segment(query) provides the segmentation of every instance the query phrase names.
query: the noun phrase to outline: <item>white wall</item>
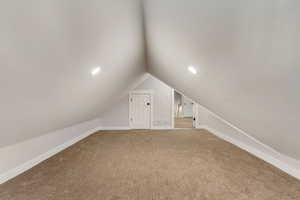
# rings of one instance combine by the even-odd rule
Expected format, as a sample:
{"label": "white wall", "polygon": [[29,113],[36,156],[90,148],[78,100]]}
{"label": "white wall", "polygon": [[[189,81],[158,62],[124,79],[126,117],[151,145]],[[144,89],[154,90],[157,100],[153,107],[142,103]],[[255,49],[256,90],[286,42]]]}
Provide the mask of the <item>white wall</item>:
{"label": "white wall", "polygon": [[[145,0],[147,52],[150,72],[169,85],[179,91],[183,91],[189,97],[208,108],[236,126],[243,129],[250,135],[280,152],[287,155],[300,160],[300,136],[299,132],[300,116],[300,94],[299,90],[300,80],[300,0],[250,0],[246,1],[234,0]],[[188,65],[193,65],[198,69],[198,74],[194,75],[187,70]]]}
{"label": "white wall", "polygon": [[[80,140],[95,132],[95,131],[103,129],[103,123],[98,117],[96,119],[77,124],[63,129],[56,130],[52,132],[36,137],[11,145],[0,148],[0,184],[10,179],[32,167],[37,164],[62,150]],[[150,76],[148,74],[144,74],[138,78],[135,82],[127,86],[125,90],[115,96],[121,96],[120,99],[122,99],[122,96],[126,96],[131,89],[135,88],[147,78]],[[115,118],[121,119],[119,114],[122,113],[122,105],[121,103],[119,108],[118,106],[116,114],[110,114]],[[114,97],[110,102],[115,102],[120,98]],[[126,112],[127,107],[123,109],[123,113]],[[119,122],[121,120],[116,120]]]}
{"label": "white wall", "polygon": [[[151,75],[149,77],[132,90],[153,90],[154,94],[153,124],[153,128],[170,128],[172,125],[172,88],[171,88]],[[128,94],[122,98],[118,103],[116,103],[114,107],[100,116],[103,126],[107,128],[114,128],[118,127],[120,128],[129,127],[129,102],[128,98],[129,98]]]}
{"label": "white wall", "polygon": [[234,126],[228,122],[206,108],[198,104],[198,113],[197,124],[196,128],[203,128],[208,130],[216,135],[221,138],[231,143],[236,145],[245,150],[277,167],[291,175],[299,179],[300,179],[300,161],[299,161],[281,153],[280,153],[269,146],[264,144],[253,137],[249,135],[244,131]]}
{"label": "white wall", "polygon": [[[21,1],[17,0],[2,0],[0,8],[0,89],[1,93],[0,104],[0,147],[10,145],[60,129],[96,118],[104,110],[112,105],[114,99],[145,72],[144,45],[141,6],[139,0],[34,0]],[[91,77],[90,70],[99,65],[102,67],[102,73],[95,77]]]}
{"label": "white wall", "polygon": [[[0,10],[0,63],[1,69],[0,78],[1,82],[0,87],[1,94],[0,103],[0,148],[25,141],[41,135],[95,118],[118,100],[119,95],[123,92],[145,72],[145,55],[146,51],[150,72],[162,80],[242,129],[258,140],[284,154],[300,160],[299,130],[300,108],[299,78],[300,50],[300,0],[253,0],[249,1],[231,0],[222,1],[216,0],[145,0],[145,33],[144,33],[140,1],[136,0],[28,0],[24,1],[14,0],[2,0]],[[166,96],[155,100],[156,112],[164,111],[160,114],[155,114],[155,125],[160,126],[168,126],[171,120],[167,114],[169,109]],[[89,74],[92,67],[102,65],[102,73],[93,79]],[[234,135],[242,140],[242,136],[225,127],[224,132],[230,137]],[[194,65],[198,71],[198,75],[193,75],[186,70],[188,65]],[[125,106],[118,105],[123,114],[128,112]],[[0,160],[3,167],[3,156],[10,155],[3,153]],[[144,85],[145,89],[151,86],[150,81]],[[121,113],[119,120],[125,125],[124,120]],[[215,127],[224,126],[215,121]],[[167,85],[161,91],[168,91]],[[147,43],[145,52],[145,38]],[[154,85],[159,86],[156,81]]]}
{"label": "white wall", "polygon": [[89,121],[70,127],[45,134],[44,135],[15,144],[0,148],[0,184],[29,169],[35,165],[48,158],[69,146],[93,133],[96,131],[101,129],[100,119],[94,119],[96,120]]}
{"label": "white wall", "polygon": [[117,101],[115,105],[111,107],[110,108],[109,110],[100,115],[101,123],[102,125],[103,123],[103,128],[113,128],[117,127],[121,129],[124,128],[124,129],[128,129],[129,127],[129,97],[127,93],[121,100]]}

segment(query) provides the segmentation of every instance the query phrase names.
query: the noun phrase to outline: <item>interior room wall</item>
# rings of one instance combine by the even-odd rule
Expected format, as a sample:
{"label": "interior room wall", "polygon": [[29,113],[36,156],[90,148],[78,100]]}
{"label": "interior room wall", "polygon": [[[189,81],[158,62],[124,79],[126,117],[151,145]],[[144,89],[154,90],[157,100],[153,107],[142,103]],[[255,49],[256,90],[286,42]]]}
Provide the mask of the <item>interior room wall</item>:
{"label": "interior room wall", "polygon": [[129,98],[128,94],[125,94],[120,100],[116,102],[114,106],[110,107],[110,109],[106,111],[99,116],[101,120],[101,124],[103,124],[103,128],[110,129],[110,128],[115,129],[128,129],[129,127]]}
{"label": "interior room wall", "polygon": [[212,133],[225,140],[243,149],[273,165],[293,176],[300,180],[300,161],[279,152],[248,134],[244,131],[233,125],[208,109],[201,105],[197,104],[197,123],[196,128],[203,128],[208,130]]}
{"label": "interior room wall", "polygon": [[[154,95],[153,124],[153,128],[171,128],[172,124],[172,99],[173,97],[172,92],[172,88],[167,85],[149,74],[149,77],[139,85],[132,90],[152,90]],[[116,103],[114,107],[101,115],[100,118],[104,128],[120,128],[129,127],[129,95],[127,94],[117,103]]]}
{"label": "interior room wall", "polygon": [[[300,114],[300,96],[299,89],[300,81],[299,77],[300,73],[300,0],[251,0],[247,1],[233,0],[222,1],[218,0],[145,0],[145,13],[147,36],[147,50],[150,74],[151,73],[172,87],[183,92],[197,102],[201,104],[236,126],[244,130],[253,137],[282,153],[300,160],[300,136],[299,132]],[[195,76],[187,70],[190,65],[194,66],[198,72]]]}
{"label": "interior room wall", "polygon": [[18,175],[34,166],[66,148],[75,143],[95,132],[101,129],[101,123],[99,119],[96,119],[88,121],[76,125],[48,133],[19,143],[7,146],[0,148],[0,184]]}
{"label": "interior room wall", "polygon": [[[102,121],[98,118],[91,120],[87,121],[61,129],[56,130],[18,143],[0,148],[0,184],[14,177],[36,165],[44,160],[61,151],[73,144],[77,142],[95,132],[103,129],[102,125]],[[113,103],[118,101],[118,99],[122,99],[121,97],[129,93],[127,92],[129,91],[137,86],[146,79],[150,75],[144,74],[137,78],[134,82],[130,84],[121,92],[116,95],[111,101]],[[117,118],[119,113],[122,113],[122,107],[117,107],[117,114],[112,114],[114,118]],[[125,127],[121,127],[122,129]],[[121,96],[120,98],[117,97]]]}
{"label": "interior room wall", "polygon": [[[1,69],[0,78],[1,82],[0,87],[1,94],[0,103],[0,148],[10,145],[96,118],[103,111],[114,103],[113,99],[117,99],[119,94],[146,71],[141,5],[139,0],[52,0],[28,0],[24,1],[14,0],[2,0],[0,8],[0,63]],[[91,76],[91,69],[100,65],[103,71],[97,76]]]}

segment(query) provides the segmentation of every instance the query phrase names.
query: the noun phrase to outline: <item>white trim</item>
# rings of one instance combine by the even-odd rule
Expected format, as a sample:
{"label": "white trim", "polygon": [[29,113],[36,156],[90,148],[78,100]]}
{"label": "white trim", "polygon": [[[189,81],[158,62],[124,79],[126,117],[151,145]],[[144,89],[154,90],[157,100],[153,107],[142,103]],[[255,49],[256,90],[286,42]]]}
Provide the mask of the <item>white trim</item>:
{"label": "white trim", "polygon": [[150,75],[152,74],[146,73],[143,75],[135,82],[128,87],[121,93],[120,98],[121,99],[128,95],[128,91],[134,90],[137,87],[146,80],[153,75]]}
{"label": "white trim", "polygon": [[175,130],[193,130],[197,128],[195,128],[172,128]]}
{"label": "white trim", "polygon": [[243,130],[235,126],[218,115],[211,111],[207,108],[201,105],[203,108],[213,116],[221,121],[225,124],[229,126],[233,129],[235,129],[235,130],[249,138],[256,143],[271,151],[276,154],[281,155],[280,153],[269,146],[261,142],[252,136],[248,134]]}
{"label": "white trim", "polygon": [[150,95],[154,94],[154,90],[133,90],[128,93],[133,94],[152,94]]}
{"label": "white trim", "polygon": [[128,126],[111,126],[107,127],[102,127],[101,130],[130,130],[132,129]]}
{"label": "white trim", "polygon": [[150,129],[152,130],[171,130],[175,128],[170,127],[163,127],[155,126]]}
{"label": "white trim", "polygon": [[131,101],[132,95],[137,94],[145,94],[150,95],[150,125],[149,129],[152,129],[153,125],[154,117],[154,91],[152,90],[134,90],[129,92],[129,100],[128,98],[129,104],[129,116],[128,121],[129,119],[129,125],[130,129],[135,129],[132,124],[130,118],[131,120],[131,109],[132,111],[131,105]]}
{"label": "white trim", "polygon": [[[246,143],[228,136],[228,135],[204,124],[198,124],[202,120],[197,119],[196,128],[199,129],[205,129],[209,131],[219,137],[245,150],[263,160],[282,170],[287,173],[296,178],[300,180],[300,161],[280,153],[271,147],[261,142],[241,129],[232,124],[202,105],[199,104],[197,105],[202,107],[209,113],[214,117],[219,120],[230,128],[238,132],[245,137],[255,145],[250,145]],[[190,98],[181,91],[176,90],[176,91],[185,97]],[[151,129],[159,129],[164,130],[159,127],[154,127]]]}
{"label": "white trim", "polygon": [[199,125],[199,120],[198,109],[198,105],[194,100],[193,102],[193,128],[197,128]]}
{"label": "white trim", "polygon": [[175,102],[174,103],[175,99],[175,89],[172,88],[171,91],[171,99],[172,97],[171,102],[171,107],[172,105],[171,109],[171,113],[172,111],[171,116],[171,127],[174,128],[175,128],[175,112],[174,114],[175,110],[174,106]]}
{"label": "white trim", "polygon": [[[300,165],[300,162],[291,158],[280,153],[268,146],[254,139],[255,140],[252,141],[257,143],[257,145],[263,146],[263,147],[273,151],[276,155],[276,156],[280,158],[276,158],[270,154],[265,153],[260,150],[259,149],[252,146],[246,144],[240,141],[218,131],[212,128],[205,125],[202,125],[197,128],[207,130],[212,133],[226,141],[237,146],[242,149],[245,150],[250,153],[267,162],[287,173],[292,176],[300,180],[300,169],[296,168],[291,165],[286,163],[284,160],[291,160],[296,163],[299,162]],[[252,137],[246,134],[246,136],[251,138],[252,140]]]}
{"label": "white trim", "polygon": [[[132,129],[128,126],[111,126],[109,127],[102,127],[101,130],[135,130],[133,129]],[[152,126],[150,130],[169,130],[176,129],[168,126],[166,127]]]}
{"label": "white trim", "polygon": [[201,126],[200,122],[199,113],[199,106],[200,106],[197,102],[195,106],[196,106],[197,113],[196,118],[196,128],[195,126],[196,130],[199,126]]}
{"label": "white trim", "polygon": [[102,129],[99,127],[90,130],[84,133],[79,136],[68,141],[40,155],[35,158],[28,161],[2,174],[0,174],[0,184],[2,184],[7,181],[15,177],[28,170],[37,165],[43,161],[62,151],[67,148],[81,140],[98,131]]}
{"label": "white trim", "polygon": [[[252,136],[248,134],[243,130],[237,127],[224,119],[201,104],[197,104],[206,110],[210,114],[228,126],[246,137],[258,146],[270,152],[271,153],[265,153],[257,148],[246,144],[238,140],[228,136],[224,133],[218,131],[213,128],[206,125],[199,124],[198,120],[196,127],[198,129],[205,129],[211,132],[221,138],[243,149],[252,154],[269,163],[285,172],[294,177],[300,180],[300,161],[283,154],[282,154],[271,147],[261,142]],[[182,92],[175,90],[180,94],[189,98]]]}

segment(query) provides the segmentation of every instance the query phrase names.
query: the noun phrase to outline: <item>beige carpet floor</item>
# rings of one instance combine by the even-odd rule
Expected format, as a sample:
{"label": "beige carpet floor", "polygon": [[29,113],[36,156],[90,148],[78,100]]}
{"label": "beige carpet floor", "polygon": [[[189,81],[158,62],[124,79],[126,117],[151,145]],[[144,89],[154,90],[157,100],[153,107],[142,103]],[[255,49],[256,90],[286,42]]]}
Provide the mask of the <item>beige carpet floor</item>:
{"label": "beige carpet floor", "polygon": [[189,200],[193,199],[202,200],[300,200],[300,181],[293,178],[263,161],[203,130],[144,131],[104,131],[94,134],[10,181],[0,186],[0,200],[119,200],[123,199],[130,200]]}
{"label": "beige carpet floor", "polygon": [[193,128],[193,118],[191,117],[176,117],[174,121],[175,121],[175,128]]}

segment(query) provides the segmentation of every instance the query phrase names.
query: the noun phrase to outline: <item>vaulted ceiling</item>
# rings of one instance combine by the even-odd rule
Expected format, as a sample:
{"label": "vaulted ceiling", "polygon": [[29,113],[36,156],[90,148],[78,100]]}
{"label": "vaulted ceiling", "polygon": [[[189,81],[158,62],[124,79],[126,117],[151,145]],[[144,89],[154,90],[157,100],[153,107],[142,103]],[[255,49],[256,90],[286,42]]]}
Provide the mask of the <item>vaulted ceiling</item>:
{"label": "vaulted ceiling", "polygon": [[[145,3],[148,56],[149,68],[151,73],[175,88],[179,89],[192,98],[262,142],[289,156],[300,159],[299,131],[300,107],[299,79],[300,71],[300,2],[296,0],[253,0],[249,1],[229,0],[224,1],[214,0],[189,0],[185,1],[179,0],[149,0]],[[197,67],[199,72],[197,76],[193,76],[185,70],[190,65]]]}
{"label": "vaulted ceiling", "polygon": [[[1,94],[0,107],[1,112],[0,119],[0,131],[1,135],[0,146],[11,144],[55,130],[96,118],[101,111],[111,105],[112,99],[116,98],[120,92],[124,90],[145,72],[144,45],[141,6],[138,0],[47,0],[43,1],[35,0],[20,1],[16,0],[5,0],[0,2],[0,63],[1,69],[0,78],[1,82],[0,87]],[[97,66],[102,66],[101,76],[91,77],[90,70]]]}
{"label": "vaulted ceiling", "polygon": [[[298,125],[300,117],[300,96],[299,92],[300,56],[300,2],[296,0],[253,0],[249,1],[231,0],[224,1],[214,0],[146,0],[141,3],[139,0],[31,0],[25,1],[3,0],[0,7],[0,63],[1,69],[0,78],[1,102],[0,107],[1,135],[0,146],[11,144],[48,132],[97,117],[104,109],[112,105],[111,101],[148,70],[152,74],[182,92],[264,143],[287,155],[300,159],[299,132]],[[99,65],[102,67],[102,74],[96,78],[92,78],[89,73],[92,68]],[[190,64],[198,69],[198,75],[193,75],[186,70]]]}

